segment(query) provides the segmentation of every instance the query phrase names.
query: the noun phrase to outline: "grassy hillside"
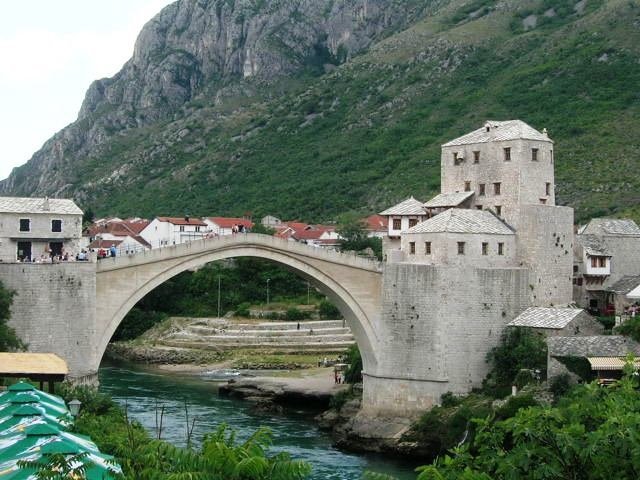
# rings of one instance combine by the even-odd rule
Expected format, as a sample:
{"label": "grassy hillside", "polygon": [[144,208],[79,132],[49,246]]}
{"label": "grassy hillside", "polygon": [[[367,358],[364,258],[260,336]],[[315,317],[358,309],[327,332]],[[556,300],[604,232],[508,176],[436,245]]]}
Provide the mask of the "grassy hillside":
{"label": "grassy hillside", "polygon": [[310,75],[273,85],[254,86],[255,97],[230,96],[217,103],[205,96],[186,105],[174,121],[120,134],[88,158],[77,160],[71,181],[82,204],[100,213],[148,215],[163,214],[272,214],[321,221],[348,210],[375,212],[411,194],[426,199],[439,189],[439,144],[481,126],[485,119],[521,119],[541,130],[545,126],[556,143],[557,202],[575,207],[578,219],[599,215],[640,215],[640,3],[630,0],[562,0],[508,1],[473,0],[444,2],[437,13],[373,46],[368,52],[319,77]]}

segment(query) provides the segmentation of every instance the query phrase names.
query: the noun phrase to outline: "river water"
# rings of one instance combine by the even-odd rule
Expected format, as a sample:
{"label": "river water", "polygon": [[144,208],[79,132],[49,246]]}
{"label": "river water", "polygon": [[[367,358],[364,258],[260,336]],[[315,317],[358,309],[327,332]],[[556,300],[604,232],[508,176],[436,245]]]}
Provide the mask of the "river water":
{"label": "river water", "polygon": [[272,452],[287,451],[295,458],[308,461],[313,466],[312,480],[357,480],[367,471],[390,474],[401,480],[416,479],[415,464],[379,456],[346,453],[332,447],[330,436],[316,427],[309,412],[288,410],[286,414],[256,413],[251,410],[251,403],[218,397],[217,388],[224,375],[192,375],[160,373],[122,365],[104,365],[100,370],[101,391],[110,394],[121,406],[126,406],[129,416],[140,422],[152,435],[156,435],[156,411],[164,405],[162,438],[178,446],[185,446],[187,436],[185,402],[190,420],[196,418],[192,441],[197,445],[202,439],[203,435],[216,429],[224,421],[237,432],[239,439],[245,439],[261,425],[271,429],[273,437]]}

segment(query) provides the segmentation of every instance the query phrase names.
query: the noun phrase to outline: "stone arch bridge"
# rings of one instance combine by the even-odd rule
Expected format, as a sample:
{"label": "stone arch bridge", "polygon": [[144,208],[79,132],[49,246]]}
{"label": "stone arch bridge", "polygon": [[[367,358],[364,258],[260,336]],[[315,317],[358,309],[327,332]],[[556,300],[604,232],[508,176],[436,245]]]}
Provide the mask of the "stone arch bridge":
{"label": "stone arch bridge", "polygon": [[367,366],[375,369],[377,364],[375,347],[378,342],[376,329],[381,311],[382,269],[379,263],[350,254],[326,250],[266,235],[256,234],[238,234],[195,241],[148,251],[136,255],[102,259],[97,263],[96,286],[96,368],[111,338],[125,316],[142,298],[158,286],[181,272],[202,266],[210,262],[239,257],[257,257],[273,261],[293,271],[310,282],[332,300],[341,310],[353,332]]}
{"label": "stone arch bridge", "polygon": [[363,414],[387,418],[412,416],[436,404],[444,392],[464,393],[478,385],[486,373],[485,354],[497,342],[504,325],[529,305],[528,272],[524,268],[490,269],[447,267],[400,262],[383,264],[344,253],[329,251],[260,234],[237,234],[166,247],[134,255],[103,259],[99,262],[75,262],[56,264],[0,264],[0,281],[17,292],[12,308],[11,324],[33,352],[56,352],[68,362],[71,378],[77,382],[95,382],[97,371],[108,343],[116,329],[129,310],[150,291],[179,273],[218,260],[237,257],[259,257],[284,265],[306,279],[328,296],[341,310],[353,332],[363,357]]}

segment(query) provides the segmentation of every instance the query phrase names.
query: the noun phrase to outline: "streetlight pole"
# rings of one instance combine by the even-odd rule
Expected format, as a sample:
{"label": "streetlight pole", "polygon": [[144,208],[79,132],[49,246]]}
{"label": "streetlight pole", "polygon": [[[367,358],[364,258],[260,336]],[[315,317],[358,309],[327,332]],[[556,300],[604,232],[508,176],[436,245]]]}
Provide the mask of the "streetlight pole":
{"label": "streetlight pole", "polygon": [[269,290],[270,278],[267,278],[266,282],[267,290],[266,288],[267,298],[267,308],[270,304]]}
{"label": "streetlight pole", "polygon": [[218,275],[218,287],[217,306],[217,317],[220,318],[221,300],[221,277],[222,276]]}
{"label": "streetlight pole", "polygon": [[307,305],[310,305],[310,283],[311,282],[307,281]]}

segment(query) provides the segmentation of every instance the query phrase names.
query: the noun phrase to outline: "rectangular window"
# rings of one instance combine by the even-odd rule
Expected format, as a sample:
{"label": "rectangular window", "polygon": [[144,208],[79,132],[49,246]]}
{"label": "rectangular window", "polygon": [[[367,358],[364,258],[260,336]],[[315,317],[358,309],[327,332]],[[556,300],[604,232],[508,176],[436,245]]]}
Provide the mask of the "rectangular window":
{"label": "rectangular window", "polygon": [[425,255],[431,255],[431,242],[427,241],[429,242],[425,242]]}
{"label": "rectangular window", "polygon": [[583,278],[581,277],[577,279],[577,284],[578,286],[582,286],[583,284]]}
{"label": "rectangular window", "polygon": [[504,161],[511,161],[511,149],[510,147],[506,147],[502,150],[504,150]]}
{"label": "rectangular window", "polygon": [[497,182],[493,184],[494,188],[494,194],[496,195],[500,195],[501,193],[501,183],[499,182]]}
{"label": "rectangular window", "polygon": [[531,151],[531,160],[534,161],[538,161],[538,149],[536,148],[532,148]]}
{"label": "rectangular window", "polygon": [[484,196],[485,194],[485,184],[483,183],[481,183],[478,185],[479,189],[479,196]]}
{"label": "rectangular window", "polygon": [[465,242],[457,242],[457,246],[458,254],[460,255],[464,255],[465,251]]}
{"label": "rectangular window", "polygon": [[598,266],[598,261],[597,257],[591,257],[591,267],[593,268],[597,268]]}
{"label": "rectangular window", "polygon": [[554,162],[554,157],[553,150],[550,150],[550,163],[553,164]]}
{"label": "rectangular window", "polygon": [[200,232],[200,226],[195,226],[195,230],[196,232]]}
{"label": "rectangular window", "polygon": [[458,152],[454,152],[452,153],[453,157],[453,163],[454,165],[458,165],[459,161],[458,154]]}
{"label": "rectangular window", "polygon": [[488,245],[490,245],[486,242],[482,242],[482,255],[488,255]]}
{"label": "rectangular window", "polygon": [[30,230],[30,219],[20,219],[19,222],[19,231],[24,232],[29,232]]}
{"label": "rectangular window", "polygon": [[482,210],[483,208],[483,206],[481,205],[476,205],[476,209],[478,210]]}
{"label": "rectangular window", "polygon": [[465,181],[464,184],[464,191],[467,192],[471,191],[471,182],[469,181]]}
{"label": "rectangular window", "polygon": [[480,151],[473,151],[474,163],[477,164],[479,163],[480,159]]}
{"label": "rectangular window", "polygon": [[180,225],[179,227],[179,231],[182,232],[186,231],[185,230],[185,226],[184,225]]}
{"label": "rectangular window", "polygon": [[498,255],[504,255],[504,243],[500,242],[498,244]]}
{"label": "rectangular window", "polygon": [[409,253],[413,255],[414,253],[415,255],[415,242],[410,242],[409,244],[409,248],[410,252]]}
{"label": "rectangular window", "polygon": [[54,232],[62,232],[62,220],[56,219],[52,220],[51,221],[51,231]]}
{"label": "rectangular window", "polygon": [[495,208],[496,213],[498,216],[502,216],[502,207],[500,205],[496,205]]}
{"label": "rectangular window", "polygon": [[417,225],[418,221],[419,220],[415,219],[411,218],[413,219],[409,219],[409,228],[413,227],[413,226]]}
{"label": "rectangular window", "polygon": [[601,268],[605,268],[606,266],[606,257],[599,257],[598,260],[598,266]]}
{"label": "rectangular window", "polygon": [[542,198],[539,199],[541,205],[542,204],[546,204],[547,200],[548,199]]}
{"label": "rectangular window", "polygon": [[549,182],[548,181],[545,185],[545,193],[547,196],[551,195],[551,183]]}
{"label": "rectangular window", "polygon": [[395,218],[393,220],[393,230],[401,230],[401,219]]}

